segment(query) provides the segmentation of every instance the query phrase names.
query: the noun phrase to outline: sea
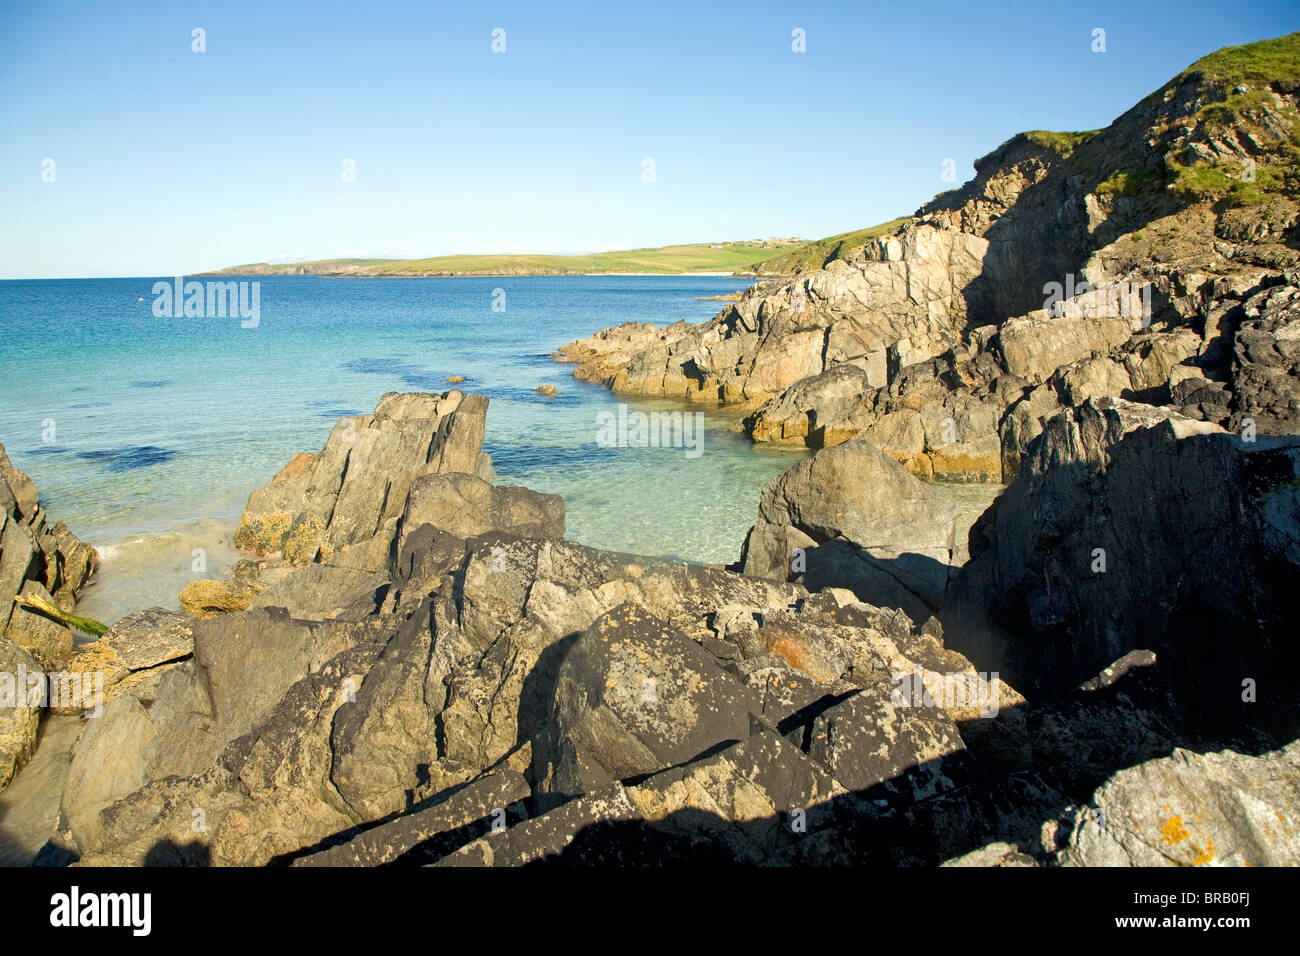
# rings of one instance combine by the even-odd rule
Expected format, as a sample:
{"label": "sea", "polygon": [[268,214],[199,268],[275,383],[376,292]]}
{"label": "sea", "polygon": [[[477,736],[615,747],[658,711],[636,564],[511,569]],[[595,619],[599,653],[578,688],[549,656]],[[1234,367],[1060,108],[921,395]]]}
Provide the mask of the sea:
{"label": "sea", "polygon": [[[622,412],[683,409],[677,402],[628,400],[572,378],[572,366],[552,360],[558,346],[621,322],[704,321],[724,304],[706,299],[743,288],[747,280],[712,276],[646,276],[354,278],[295,276],[258,278],[255,328],[239,317],[175,317],[155,289],[173,277],[0,281],[0,439],[14,464],[36,481],[46,513],[100,550],[101,570],[78,602],[78,613],[110,623],[143,606],[178,607],[177,594],[191,579],[223,576],[238,556],[230,542],[249,492],[266,484],[295,452],[319,450],[339,416],[371,412],[384,392],[462,389],[490,397],[485,450],[493,457],[498,483],[521,485],[564,497],[568,538],[593,547],[705,563],[734,562],[766,481],[796,463],[806,452],[757,446],[727,429],[735,416],[705,408],[699,448],[617,447],[600,430]],[[535,391],[548,383],[558,390],[553,398]]]}

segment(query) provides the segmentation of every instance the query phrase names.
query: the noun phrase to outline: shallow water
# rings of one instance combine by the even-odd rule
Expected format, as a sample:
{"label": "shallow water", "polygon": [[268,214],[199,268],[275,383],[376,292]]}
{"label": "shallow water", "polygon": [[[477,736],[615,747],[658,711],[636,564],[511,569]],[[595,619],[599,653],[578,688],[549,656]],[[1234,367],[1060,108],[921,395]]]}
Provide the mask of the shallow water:
{"label": "shallow water", "polygon": [[[0,281],[0,335],[8,345],[0,360],[0,438],[14,463],[38,483],[47,512],[103,551],[103,569],[80,605],[84,613],[110,622],[141,605],[177,606],[175,596],[189,579],[221,576],[234,558],[229,539],[249,492],[266,484],[295,452],[320,448],[338,416],[371,411],[384,391],[445,391],[452,374],[467,378],[460,388],[490,396],[485,449],[493,456],[498,481],[562,495],[567,505],[568,538],[596,547],[705,562],[732,562],[755,515],[761,485],[802,457],[803,452],[760,448],[727,431],[728,418],[708,413],[701,456],[690,458],[682,448],[598,448],[599,413],[618,410],[619,401],[602,387],[578,382],[548,354],[559,345],[623,321],[704,321],[720,304],[695,299],[735,291],[744,280],[713,277],[586,277],[369,279],[283,277],[260,280],[260,322],[246,330],[237,318],[156,318],[152,279]],[[548,382],[560,390],[553,399],[534,392]],[[205,570],[194,572],[195,549],[203,549]],[[666,403],[636,402],[637,409],[676,408]]]}
{"label": "shallow water", "polygon": [[20,769],[6,789],[0,793],[0,866],[28,866],[43,845],[54,835],[62,793],[71,762],[71,750],[82,730],[82,717],[47,715],[42,720],[36,749],[30,761]]}

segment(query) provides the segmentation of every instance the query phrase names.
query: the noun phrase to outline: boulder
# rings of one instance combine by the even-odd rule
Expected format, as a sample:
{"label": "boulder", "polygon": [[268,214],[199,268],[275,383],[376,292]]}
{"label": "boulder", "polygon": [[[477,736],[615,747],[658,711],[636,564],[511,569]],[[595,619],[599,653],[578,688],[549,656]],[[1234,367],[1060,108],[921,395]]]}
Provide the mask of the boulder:
{"label": "boulder", "polygon": [[195,618],[204,619],[247,609],[262,590],[262,586],[253,582],[236,580],[199,580],[190,582],[180,593],[179,600],[182,608]]}
{"label": "boulder", "polygon": [[1300,785],[1300,741],[1256,756],[1227,750],[1203,753],[1180,748],[1168,756],[1120,771],[1094,794],[1090,805],[1075,811],[1069,845],[1060,853],[1060,863],[1067,866],[1269,866],[1292,867],[1300,865],[1300,821],[1297,817],[1296,793]]}
{"label": "boulder", "polygon": [[958,544],[954,540],[955,506],[941,494],[925,485],[867,439],[857,439],[822,451],[769,482],[762,492],[758,520],[747,535],[739,566],[745,573],[780,580],[801,580],[810,587],[847,587],[866,603],[899,607],[915,620],[925,620],[944,601]]}
{"label": "boulder", "polygon": [[602,616],[573,643],[558,671],[547,731],[535,742],[533,776],[540,793],[562,798],[593,790],[592,779],[609,782],[643,775],[685,762],[723,741],[738,741],[750,735],[750,712],[758,708],[746,689],[685,637],[634,604],[625,604]]}
{"label": "boulder", "polygon": [[[1296,610],[1287,597],[1300,583],[1300,436],[1249,441],[1172,412],[1115,399],[1092,400],[1054,416],[1031,446],[1019,474],[1000,499],[985,531],[990,544],[963,572],[943,616],[947,640],[974,660],[1007,674],[1015,685],[1044,693],[1059,693],[1137,647],[1152,650],[1163,660],[1181,698],[1194,696],[1198,715],[1252,720],[1243,689],[1294,666],[1295,649],[1280,637],[1296,628]],[[1272,706],[1289,706],[1284,695],[1268,691]]]}
{"label": "boulder", "polygon": [[27,675],[42,675],[42,667],[36,659],[5,638],[0,637],[0,792],[9,785],[15,773],[30,759],[35,747],[41,712],[40,706],[31,706],[30,685],[24,686]]}

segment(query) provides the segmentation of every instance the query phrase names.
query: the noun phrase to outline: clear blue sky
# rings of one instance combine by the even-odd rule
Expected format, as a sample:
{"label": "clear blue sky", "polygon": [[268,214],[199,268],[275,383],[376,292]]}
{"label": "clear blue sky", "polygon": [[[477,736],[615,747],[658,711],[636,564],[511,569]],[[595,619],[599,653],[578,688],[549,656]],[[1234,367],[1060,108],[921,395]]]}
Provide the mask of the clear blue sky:
{"label": "clear blue sky", "polygon": [[[741,3],[237,2],[0,2],[0,277],[160,275],[248,262],[347,256],[413,256],[492,251],[573,252],[776,235],[818,238],[906,214],[942,189],[941,161],[954,158],[962,180],[973,174],[970,162],[1019,130],[1099,128],[1211,49],[1300,30],[1300,4],[1292,2],[950,3],[933,2]],[[1090,51],[1095,27],[1107,30],[1107,53]],[[205,29],[207,52],[191,52],[191,30]],[[790,50],[794,28],[806,30],[807,53]],[[506,53],[493,54],[491,30],[506,30]],[[343,159],[356,162],[356,182],[342,182]],[[55,182],[41,182],[45,158],[55,160]],[[642,180],[645,158],[655,160],[655,182]]]}

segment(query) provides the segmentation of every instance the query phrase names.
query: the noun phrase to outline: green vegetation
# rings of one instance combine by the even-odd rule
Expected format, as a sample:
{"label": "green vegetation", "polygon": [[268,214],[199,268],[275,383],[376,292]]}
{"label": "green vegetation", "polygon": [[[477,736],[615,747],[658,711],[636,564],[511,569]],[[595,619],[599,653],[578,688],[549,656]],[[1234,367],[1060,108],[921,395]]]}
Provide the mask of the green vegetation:
{"label": "green vegetation", "polygon": [[1096,135],[1100,130],[1065,132],[1060,132],[1040,130],[1033,130],[1021,134],[1029,141],[1044,148],[1051,149],[1063,157],[1067,157],[1081,144]]}
{"label": "green vegetation", "polygon": [[1200,163],[1188,166],[1170,163],[1175,175],[1171,188],[1178,196],[1192,200],[1228,200],[1232,205],[1245,206],[1262,204],[1279,195],[1300,196],[1300,179],[1295,168],[1257,167],[1249,179],[1242,164],[1233,165]]}
{"label": "green vegetation", "polygon": [[18,603],[31,607],[67,626],[96,637],[102,636],[108,630],[106,625],[94,619],[84,618],[62,610],[35,593],[23,595],[18,595],[15,599]]}
{"label": "green vegetation", "polygon": [[[1195,62],[1142,104],[1158,113],[1151,130],[1157,137],[1156,153],[1136,165],[1121,165],[1094,188],[1098,196],[1153,200],[1164,195],[1184,203],[1206,201],[1239,207],[1265,205],[1280,197],[1300,198],[1300,112],[1279,93],[1293,95],[1300,89],[1300,33],[1237,47],[1226,47]],[[1194,81],[1193,101],[1177,88],[1189,81]],[[1250,158],[1242,156],[1241,144],[1249,144]],[[1181,111],[1190,104],[1194,112]],[[1218,158],[1236,153],[1238,158]]]}
{"label": "green vegetation", "polygon": [[1158,193],[1164,187],[1169,179],[1157,170],[1124,167],[1113,172],[1094,189],[1097,194],[1106,198],[1123,197],[1138,199]]}
{"label": "green vegetation", "polygon": [[906,222],[910,221],[911,217],[903,217],[865,229],[841,234],[801,245],[790,252],[770,257],[748,266],[753,272],[789,274],[820,269],[833,260],[845,257],[871,240],[890,233]]}
{"label": "green vegetation", "polygon": [[1179,79],[1198,73],[1210,79],[1233,84],[1256,82],[1293,86],[1300,83],[1300,31],[1275,38],[1235,47],[1225,47],[1196,61],[1181,74]]}
{"label": "green vegetation", "polygon": [[517,275],[536,274],[733,272],[747,270],[759,254],[792,250],[801,247],[790,243],[765,246],[757,241],[728,244],[693,244],[577,255],[456,255],[406,260],[360,259],[331,259],[283,265],[255,264],[222,269],[221,274],[285,275],[292,274],[377,276],[392,275]]}

